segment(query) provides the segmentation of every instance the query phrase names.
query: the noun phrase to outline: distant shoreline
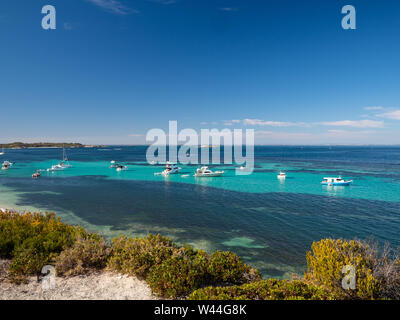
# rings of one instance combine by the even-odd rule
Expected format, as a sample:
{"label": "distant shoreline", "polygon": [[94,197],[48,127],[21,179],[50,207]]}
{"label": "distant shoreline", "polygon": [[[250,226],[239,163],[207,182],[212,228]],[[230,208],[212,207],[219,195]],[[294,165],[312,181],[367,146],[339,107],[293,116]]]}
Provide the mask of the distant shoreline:
{"label": "distant shoreline", "polygon": [[4,144],[0,144],[0,148],[9,149],[9,150],[22,149],[49,149],[70,148],[94,148],[105,147],[105,145],[84,145],[80,143],[54,143],[46,142],[30,143],[14,142],[12,143]]}

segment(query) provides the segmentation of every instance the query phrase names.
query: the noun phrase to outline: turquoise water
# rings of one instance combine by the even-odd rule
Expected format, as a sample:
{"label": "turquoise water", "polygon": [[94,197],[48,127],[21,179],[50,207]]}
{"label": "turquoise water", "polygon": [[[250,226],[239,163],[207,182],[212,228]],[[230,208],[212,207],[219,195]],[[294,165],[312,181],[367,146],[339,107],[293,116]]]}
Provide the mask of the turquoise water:
{"label": "turquoise water", "polygon": [[[398,233],[400,224],[400,148],[334,147],[255,147],[255,169],[252,175],[235,175],[235,166],[211,166],[226,172],[223,178],[194,178],[193,173],[197,166],[182,166],[182,174],[166,177],[153,175],[163,170],[163,166],[151,166],[145,162],[145,147],[111,147],[104,149],[77,149],[67,150],[72,168],[57,172],[43,172],[40,179],[34,180],[30,177],[34,170],[48,168],[59,161],[61,149],[8,150],[1,159],[17,162],[10,170],[0,172],[0,205],[28,210],[54,211],[66,221],[79,224],[110,237],[121,233],[140,236],[150,232],[156,232],[171,236],[175,239],[210,251],[218,249],[235,251],[249,263],[261,269],[265,277],[289,277],[292,272],[302,273],[305,263],[305,253],[313,241],[326,237],[364,238],[373,237],[382,242],[388,241],[395,246],[400,245]],[[355,181],[351,187],[327,187],[320,184],[323,177],[340,175]],[[128,164],[128,170],[119,172],[108,167],[111,159]],[[277,179],[278,170],[284,170],[288,176],[284,181]],[[186,178],[180,175],[189,174]]]}

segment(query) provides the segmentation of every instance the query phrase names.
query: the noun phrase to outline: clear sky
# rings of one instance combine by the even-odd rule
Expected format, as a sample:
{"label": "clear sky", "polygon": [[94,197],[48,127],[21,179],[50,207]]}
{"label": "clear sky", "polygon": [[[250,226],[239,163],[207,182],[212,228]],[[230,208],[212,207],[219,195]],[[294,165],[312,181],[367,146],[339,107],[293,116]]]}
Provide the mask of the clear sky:
{"label": "clear sky", "polygon": [[[392,0],[212,0],[7,0],[0,3],[0,142],[23,141],[73,141],[86,143],[129,144],[143,143],[146,132],[152,128],[168,128],[168,120],[177,120],[179,128],[255,128],[257,144],[400,144],[400,2]],[[52,4],[57,10],[57,30],[42,30],[42,6]],[[356,8],[357,30],[345,30],[341,28],[342,6],[350,4]]]}

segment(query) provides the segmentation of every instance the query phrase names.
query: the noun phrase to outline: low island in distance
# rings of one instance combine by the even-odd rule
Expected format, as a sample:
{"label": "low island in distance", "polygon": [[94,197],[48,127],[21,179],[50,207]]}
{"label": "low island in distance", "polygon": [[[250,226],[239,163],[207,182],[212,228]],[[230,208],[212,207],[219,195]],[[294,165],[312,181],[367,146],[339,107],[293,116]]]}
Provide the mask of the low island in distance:
{"label": "low island in distance", "polygon": [[63,143],[43,142],[31,143],[15,142],[11,142],[13,143],[1,144],[0,143],[0,148],[9,149],[18,149],[39,148],[92,148],[105,147],[102,145],[86,145],[79,143]]}

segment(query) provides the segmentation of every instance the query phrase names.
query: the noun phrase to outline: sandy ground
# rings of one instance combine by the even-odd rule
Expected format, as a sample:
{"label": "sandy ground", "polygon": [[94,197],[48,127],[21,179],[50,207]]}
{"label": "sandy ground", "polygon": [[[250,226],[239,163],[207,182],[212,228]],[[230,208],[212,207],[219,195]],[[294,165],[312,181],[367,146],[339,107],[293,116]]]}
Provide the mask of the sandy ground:
{"label": "sandy ground", "polygon": [[0,300],[155,300],[156,298],[152,294],[150,289],[145,282],[129,276],[106,272],[84,276],[66,278],[54,277],[54,286],[49,286],[52,288],[46,288],[45,284],[52,284],[45,281],[38,282],[36,277],[29,278],[28,283],[21,285],[14,285],[7,280],[7,273],[9,262],[4,260],[0,260]]}

